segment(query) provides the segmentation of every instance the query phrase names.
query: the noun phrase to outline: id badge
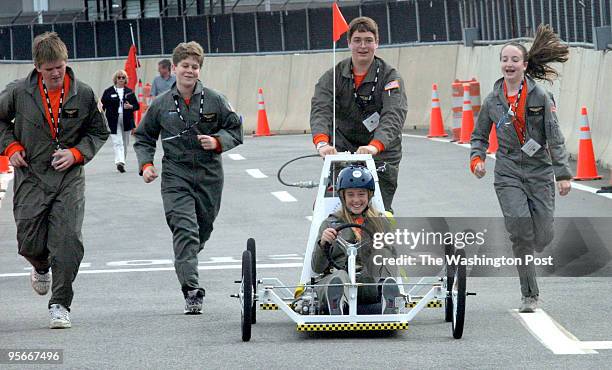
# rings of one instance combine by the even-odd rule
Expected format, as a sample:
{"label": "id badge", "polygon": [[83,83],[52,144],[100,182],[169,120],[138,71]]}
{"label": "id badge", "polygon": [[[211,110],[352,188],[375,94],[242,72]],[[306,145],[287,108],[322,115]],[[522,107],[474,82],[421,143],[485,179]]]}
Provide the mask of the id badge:
{"label": "id badge", "polygon": [[378,112],[374,112],[373,114],[366,118],[363,122],[364,126],[368,129],[369,132],[371,132],[377,128],[379,124],[380,115]]}
{"label": "id badge", "polygon": [[530,138],[522,147],[521,150],[530,157],[532,157],[541,147],[541,145],[537,143],[534,139]]}

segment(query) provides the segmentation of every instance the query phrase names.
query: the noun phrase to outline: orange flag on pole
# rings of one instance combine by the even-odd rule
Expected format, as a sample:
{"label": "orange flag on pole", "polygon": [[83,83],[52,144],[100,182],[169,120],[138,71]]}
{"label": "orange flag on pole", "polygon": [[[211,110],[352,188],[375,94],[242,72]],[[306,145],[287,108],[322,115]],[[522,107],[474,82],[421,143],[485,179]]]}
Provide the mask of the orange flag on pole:
{"label": "orange flag on pole", "polygon": [[137,69],[139,66],[136,53],[136,47],[133,43],[129,51],[128,57],[125,63],[124,69],[128,76],[128,82],[127,86],[131,89],[134,90],[137,83],[138,82]]}
{"label": "orange flag on pole", "polygon": [[347,23],[344,18],[336,2],[334,2],[333,5],[333,42],[337,42],[340,38],[349,28]]}

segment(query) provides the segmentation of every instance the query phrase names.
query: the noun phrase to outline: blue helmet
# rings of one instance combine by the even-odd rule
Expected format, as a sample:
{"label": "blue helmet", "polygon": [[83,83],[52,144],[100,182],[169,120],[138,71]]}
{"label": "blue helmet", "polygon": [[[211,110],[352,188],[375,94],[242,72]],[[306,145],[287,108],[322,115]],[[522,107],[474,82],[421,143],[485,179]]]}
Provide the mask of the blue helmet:
{"label": "blue helmet", "polygon": [[339,192],[342,190],[352,188],[360,188],[368,190],[372,192],[375,190],[375,183],[373,175],[366,167],[358,165],[351,165],[341,170],[338,176],[336,184],[336,191]]}

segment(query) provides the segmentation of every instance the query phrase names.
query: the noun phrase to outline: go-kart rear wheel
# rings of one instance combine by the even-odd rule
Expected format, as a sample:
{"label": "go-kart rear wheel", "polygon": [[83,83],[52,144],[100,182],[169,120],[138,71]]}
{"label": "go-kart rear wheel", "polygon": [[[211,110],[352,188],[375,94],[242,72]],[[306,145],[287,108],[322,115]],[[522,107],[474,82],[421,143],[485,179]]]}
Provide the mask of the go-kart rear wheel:
{"label": "go-kart rear wheel", "polygon": [[[446,259],[445,263],[446,269],[446,293],[447,293],[445,301],[445,322],[452,322],[453,314],[453,307],[451,293],[452,288],[454,280],[455,266],[448,264],[449,259]],[[454,246],[450,245],[445,245],[445,258],[449,258],[446,256],[453,256]]]}
{"label": "go-kart rear wheel", "polygon": [[252,270],[252,262],[251,251],[245,250],[242,255],[242,277],[240,290],[241,306],[241,322],[242,340],[246,342],[250,340],[251,336],[252,315],[253,309],[253,293]]}
{"label": "go-kart rear wheel", "polygon": [[[251,254],[251,266],[252,278],[253,294],[255,295],[257,292],[257,286],[256,263],[256,244],[254,238],[249,238],[247,241],[247,249]],[[256,310],[257,304],[256,299],[253,299],[252,312],[252,324],[256,324],[256,314],[257,308]]]}
{"label": "go-kart rear wheel", "polygon": [[456,250],[455,255],[460,257],[457,260],[458,262],[454,269],[455,271],[451,293],[452,303],[452,334],[455,339],[459,339],[462,337],[465,317],[466,293],[466,264],[459,262],[465,259],[465,251],[461,249]]}

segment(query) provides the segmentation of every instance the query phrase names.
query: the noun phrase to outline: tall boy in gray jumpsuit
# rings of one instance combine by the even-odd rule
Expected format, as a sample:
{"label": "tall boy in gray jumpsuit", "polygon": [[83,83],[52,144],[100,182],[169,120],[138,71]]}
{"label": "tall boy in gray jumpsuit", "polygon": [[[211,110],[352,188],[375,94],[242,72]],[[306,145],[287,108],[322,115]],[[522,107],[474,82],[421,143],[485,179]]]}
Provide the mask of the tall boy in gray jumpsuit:
{"label": "tall boy in gray jumpsuit", "polygon": [[186,301],[185,314],[201,314],[203,298],[205,293],[198,280],[198,254],[203,248],[213,229],[213,223],[219,211],[223,184],[222,152],[229,150],[242,143],[242,128],[240,118],[221,94],[204,86],[198,79],[204,53],[200,45],[195,42],[180,43],[173,52],[173,66],[177,80],[170,90],[156,97],[136,131],[134,147],[145,182],[151,182],[158,176],[153,163],[157,140],[161,135],[162,145],[164,150],[161,191],[167,223],[173,234],[176,273]]}
{"label": "tall boy in gray jumpsuit", "polygon": [[[310,124],[314,143],[321,156],[346,151],[362,154],[372,154],[377,167],[384,167],[384,171],[379,173],[379,182],[385,210],[392,211],[392,202],[396,190],[399,166],[402,156],[402,130],[407,112],[407,99],[404,83],[398,71],[382,59],[374,55],[379,44],[378,25],[369,17],[359,17],[351,21],[347,39],[353,55],[334,66],[336,73],[336,95],[335,100],[336,130],[333,132],[333,106],[334,102],[333,89],[333,69],[326,71],[317,82],[311,104]],[[355,83],[360,79],[358,68],[362,68],[361,83]],[[333,138],[335,134],[335,147],[333,147]]]}
{"label": "tall boy in gray jumpsuit", "polygon": [[70,328],[71,324],[69,313],[73,295],[72,284],[76,277],[84,252],[81,230],[84,216],[84,204],[85,176],[83,166],[91,160],[107,139],[109,135],[105,117],[97,108],[96,98],[91,88],[75,78],[74,72],[66,66],[67,49],[56,33],[45,33],[36,37],[33,44],[33,55],[35,68],[27,77],[10,83],[0,95],[0,152],[8,156],[15,169],[13,209],[16,223],[19,254],[25,257],[32,265],[31,280],[32,286],[37,293],[43,295],[48,292],[52,274],[52,295],[49,301],[50,328]]}

